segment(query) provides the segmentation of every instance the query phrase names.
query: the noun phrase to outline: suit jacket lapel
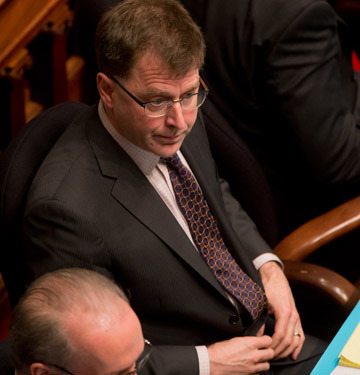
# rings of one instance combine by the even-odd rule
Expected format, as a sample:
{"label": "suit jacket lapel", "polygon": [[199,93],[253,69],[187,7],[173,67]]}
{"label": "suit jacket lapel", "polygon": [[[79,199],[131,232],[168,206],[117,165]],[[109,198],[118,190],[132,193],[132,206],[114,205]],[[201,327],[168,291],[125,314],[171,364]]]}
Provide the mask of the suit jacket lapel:
{"label": "suit jacket lapel", "polygon": [[[113,197],[130,212],[144,225],[161,239],[167,246],[213,286],[222,295],[227,298],[223,289],[219,284],[208,267],[196,251],[193,245],[184,232],[165,204],[143,174],[132,160],[126,153],[112,138],[101,124],[97,114],[93,114],[88,123],[87,132],[89,141],[93,149],[98,162],[101,173],[105,176],[111,177],[115,180],[112,192]],[[163,225],[167,223],[170,225]]]}

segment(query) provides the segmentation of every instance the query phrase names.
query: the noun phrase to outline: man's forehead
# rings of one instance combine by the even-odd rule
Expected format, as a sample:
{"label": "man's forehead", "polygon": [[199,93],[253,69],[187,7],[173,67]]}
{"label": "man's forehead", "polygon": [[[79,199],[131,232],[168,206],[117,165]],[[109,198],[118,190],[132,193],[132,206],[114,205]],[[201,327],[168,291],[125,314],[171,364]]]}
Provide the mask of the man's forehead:
{"label": "man's forehead", "polygon": [[131,70],[128,78],[130,79],[138,77],[153,77],[155,78],[173,81],[181,81],[195,75],[198,76],[199,74],[199,68],[196,66],[191,66],[183,69],[179,71],[173,69],[170,64],[157,54],[150,51],[148,51],[138,56]]}

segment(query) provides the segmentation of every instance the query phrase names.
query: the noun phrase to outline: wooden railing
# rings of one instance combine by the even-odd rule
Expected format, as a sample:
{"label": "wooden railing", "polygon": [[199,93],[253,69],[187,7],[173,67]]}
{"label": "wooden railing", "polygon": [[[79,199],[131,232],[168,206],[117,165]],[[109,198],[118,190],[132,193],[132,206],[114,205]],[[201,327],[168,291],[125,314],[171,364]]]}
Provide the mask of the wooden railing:
{"label": "wooden railing", "polygon": [[[1,146],[5,145],[18,131],[29,120],[43,110],[45,106],[54,104],[70,99],[81,100],[80,84],[76,85],[68,79],[80,79],[83,66],[82,60],[77,57],[68,56],[67,41],[67,33],[72,21],[72,13],[66,0],[9,0],[0,9],[0,23],[1,27],[0,40],[0,84],[1,102],[10,104],[0,107],[1,135],[9,139],[1,139]],[[48,34],[51,41],[48,52],[42,50],[35,58],[28,47],[42,35]],[[34,69],[34,64],[44,64],[49,68],[50,76],[41,77],[30,84],[27,78],[27,73]],[[33,91],[41,80],[46,81],[49,92],[47,103],[43,103],[33,98]],[[69,72],[68,69],[77,69],[77,72]],[[8,127],[6,132],[3,127]]]}

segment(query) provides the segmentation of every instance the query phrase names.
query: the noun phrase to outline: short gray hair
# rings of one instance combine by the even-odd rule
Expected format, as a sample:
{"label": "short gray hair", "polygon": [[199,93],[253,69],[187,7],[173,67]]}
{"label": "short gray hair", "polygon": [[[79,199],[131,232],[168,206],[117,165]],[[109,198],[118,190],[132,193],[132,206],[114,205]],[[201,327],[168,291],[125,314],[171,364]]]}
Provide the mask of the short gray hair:
{"label": "short gray hair", "polygon": [[68,337],[66,327],[63,323],[67,313],[71,312],[75,306],[95,311],[99,309],[103,310],[111,306],[115,296],[127,301],[125,294],[113,281],[101,274],[94,271],[78,268],[67,268],[45,274],[33,282],[27,290],[15,308],[12,317],[9,337],[12,359],[16,370],[23,374],[30,374],[30,365],[35,362],[52,363],[65,367],[72,359],[76,355],[76,351]]}

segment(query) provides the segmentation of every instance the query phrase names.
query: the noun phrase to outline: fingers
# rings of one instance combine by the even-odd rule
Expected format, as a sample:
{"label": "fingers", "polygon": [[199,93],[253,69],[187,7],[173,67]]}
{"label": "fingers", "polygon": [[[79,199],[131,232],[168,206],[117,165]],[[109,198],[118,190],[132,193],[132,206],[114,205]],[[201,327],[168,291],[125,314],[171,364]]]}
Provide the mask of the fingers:
{"label": "fingers", "polygon": [[256,334],[257,337],[263,336],[265,331],[265,324],[263,324],[260,328]]}
{"label": "fingers", "polygon": [[268,370],[270,367],[269,361],[274,358],[274,350],[270,346],[273,340],[268,336],[264,336],[260,337],[238,337],[225,341],[212,344],[208,347],[208,351],[210,363],[210,375],[253,374],[264,372]]}
{"label": "fingers", "polygon": [[264,363],[260,363],[254,367],[255,374],[261,374],[270,370],[270,366],[269,362],[262,362]]}
{"label": "fingers", "polygon": [[272,347],[275,352],[275,356],[278,357],[289,345],[296,325],[298,321],[296,315],[289,313],[278,316],[276,321],[274,333],[272,337],[273,339]]}
{"label": "fingers", "polygon": [[283,358],[289,356],[293,359],[296,359],[300,352],[302,348],[305,338],[304,334],[301,328],[296,328],[288,331],[282,342],[282,345],[277,346],[279,347],[275,351],[275,356],[278,358]]}
{"label": "fingers", "polygon": [[302,348],[305,341],[305,336],[303,330],[302,332],[302,328],[295,332],[299,334],[297,335],[296,336],[294,332],[294,341],[298,340],[298,343],[291,355],[292,360],[296,360],[301,351]]}
{"label": "fingers", "polygon": [[258,352],[256,356],[254,356],[254,359],[255,363],[262,363],[267,362],[273,359],[274,357],[274,353],[273,349],[266,348],[268,349],[264,349],[258,350]]}
{"label": "fingers", "polygon": [[295,313],[289,320],[285,319],[279,319],[275,328],[275,332],[273,336],[273,343],[272,347],[274,350],[276,358],[283,358],[291,355],[292,359],[296,359],[300,352],[302,348],[305,338],[302,328],[299,316]]}

